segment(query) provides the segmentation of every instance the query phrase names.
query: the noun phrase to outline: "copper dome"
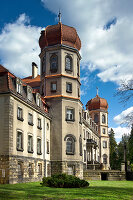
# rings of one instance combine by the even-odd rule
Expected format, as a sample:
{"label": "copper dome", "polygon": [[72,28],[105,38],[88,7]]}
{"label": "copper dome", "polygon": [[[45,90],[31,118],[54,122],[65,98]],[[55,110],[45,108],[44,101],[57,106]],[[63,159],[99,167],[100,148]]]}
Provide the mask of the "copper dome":
{"label": "copper dome", "polygon": [[106,110],[108,109],[108,104],[106,100],[107,99],[102,98],[97,95],[96,96],[96,97],[87,102],[86,107],[87,109],[91,111],[91,110],[95,110],[99,109]]}
{"label": "copper dome", "polygon": [[61,23],[57,23],[59,24],[47,26],[45,30],[41,32],[41,35],[39,41],[39,45],[42,50],[45,47],[54,45],[59,44],[63,44],[77,49],[80,50],[81,46],[81,42],[79,37],[75,28],[68,26],[65,25]]}

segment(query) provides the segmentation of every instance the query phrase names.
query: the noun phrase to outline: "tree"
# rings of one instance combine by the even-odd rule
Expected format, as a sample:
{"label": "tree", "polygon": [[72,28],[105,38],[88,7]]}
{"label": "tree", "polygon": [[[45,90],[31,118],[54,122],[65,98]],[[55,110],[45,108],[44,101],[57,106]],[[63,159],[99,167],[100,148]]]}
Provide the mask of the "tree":
{"label": "tree", "polygon": [[129,149],[129,160],[132,165],[133,163],[133,126],[132,124],[131,133],[129,137],[129,141],[128,143]]}
{"label": "tree", "polygon": [[110,144],[110,165],[111,169],[118,169],[118,156],[117,149],[117,145],[114,135],[115,137],[115,134],[112,128],[111,129],[109,132]]}
{"label": "tree", "polygon": [[[120,102],[121,103],[125,104],[129,101],[133,101],[133,79],[131,79],[127,81],[122,81],[120,87],[118,88],[116,93],[115,96],[119,96]],[[133,111],[129,113],[128,113],[127,117],[126,115],[123,121],[123,124],[126,124],[131,127],[131,126],[133,123]]]}

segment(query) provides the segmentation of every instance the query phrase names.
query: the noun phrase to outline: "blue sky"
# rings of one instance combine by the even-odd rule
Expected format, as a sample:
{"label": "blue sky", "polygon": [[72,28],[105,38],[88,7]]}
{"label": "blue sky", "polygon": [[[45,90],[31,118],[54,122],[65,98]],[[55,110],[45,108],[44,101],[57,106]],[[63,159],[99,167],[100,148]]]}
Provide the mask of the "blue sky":
{"label": "blue sky", "polygon": [[132,9],[133,5],[132,0],[118,0],[117,2],[113,0],[108,1],[92,0],[88,1],[84,0],[69,0],[65,1],[59,0],[5,0],[0,2],[1,11],[0,14],[0,62],[12,72],[18,76],[23,77],[31,74],[31,64],[34,60],[39,66],[39,58],[38,56],[40,51],[38,43],[38,39],[40,35],[40,31],[47,26],[58,23],[57,18],[59,9],[61,9],[62,15],[62,23],[76,28],[82,43],[81,54],[82,58],[81,65],[81,95],[82,93],[81,99],[85,107],[87,101],[96,96],[96,87],[99,87],[99,96],[107,99],[109,106],[109,126],[115,129],[117,141],[119,141],[123,133],[129,132],[128,128],[124,126],[119,126],[125,114],[127,114],[133,110],[132,102],[128,102],[124,107],[114,95],[122,80],[130,80],[133,76],[133,36],[133,23],[132,25],[133,17]]}

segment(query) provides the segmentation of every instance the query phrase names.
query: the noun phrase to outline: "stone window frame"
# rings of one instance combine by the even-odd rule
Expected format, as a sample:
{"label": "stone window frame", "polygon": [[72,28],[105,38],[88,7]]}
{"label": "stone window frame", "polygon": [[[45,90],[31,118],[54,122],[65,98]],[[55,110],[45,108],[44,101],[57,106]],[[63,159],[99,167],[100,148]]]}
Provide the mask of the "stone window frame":
{"label": "stone window frame", "polygon": [[42,130],[42,119],[38,117],[37,120],[38,125],[37,126],[38,129]]}
{"label": "stone window frame", "polygon": [[39,108],[41,105],[41,97],[39,93],[36,93],[36,103]]}
{"label": "stone window frame", "polygon": [[107,164],[107,158],[108,158],[107,154],[103,154],[102,158],[103,156],[103,164]]}
{"label": "stone window frame", "polygon": [[33,123],[33,114],[30,112],[28,112],[28,124],[31,126],[35,125]]}
{"label": "stone window frame", "polygon": [[79,141],[79,155],[82,156],[83,155],[82,148],[83,150],[82,143],[82,138],[80,134]]}
{"label": "stone window frame", "polygon": [[78,97],[80,97],[80,88],[79,87],[77,88],[78,92]]}
{"label": "stone window frame", "polygon": [[38,176],[41,176],[42,174],[42,163],[38,163],[37,167],[38,165]]}
{"label": "stone window frame", "polygon": [[102,128],[102,133],[105,134],[106,134],[106,129],[104,128]]}
{"label": "stone window frame", "polygon": [[[51,84],[51,92],[56,92],[57,91],[57,81],[52,81]],[[53,85],[55,85],[56,87],[56,89],[54,89]]]}
{"label": "stone window frame", "polygon": [[[21,129],[18,129],[16,130],[17,134],[16,134],[16,149],[17,149],[17,151],[22,151],[23,153],[24,149],[23,149],[23,144],[24,144],[24,134],[23,131]],[[21,134],[21,145],[19,146],[18,144],[18,133]],[[20,147],[20,146],[22,146]]]}
{"label": "stone window frame", "polygon": [[[33,134],[29,133],[28,133],[28,148],[27,146],[28,153],[34,153],[33,148]],[[31,144],[30,145],[29,142],[29,138],[31,140]],[[31,148],[30,146],[31,145]]]}
{"label": "stone window frame", "polygon": [[103,148],[107,148],[107,141],[103,141]]}
{"label": "stone window frame", "polygon": [[[37,154],[40,155],[42,155],[42,138],[41,137],[37,137]],[[38,143],[38,142],[39,140],[41,142]],[[38,144],[41,145],[39,147]]]}
{"label": "stone window frame", "polygon": [[97,123],[98,123],[99,119],[98,120],[99,117],[97,112],[94,116],[94,122]]}
{"label": "stone window frame", "polygon": [[[67,134],[64,139],[65,142],[66,140],[66,155],[74,155],[75,153],[75,147],[76,137],[75,136],[71,134]],[[70,148],[67,147],[71,147],[71,151]]]}
{"label": "stone window frame", "polygon": [[[55,53],[53,53],[50,57],[50,71],[53,73],[57,72],[58,68],[58,55]],[[56,59],[55,63],[56,61],[56,67],[53,67],[52,64],[53,61],[52,60],[53,58],[57,58]]]}
{"label": "stone window frame", "polygon": [[80,76],[80,67],[79,58],[77,58],[77,75]]}
{"label": "stone window frame", "polygon": [[105,124],[106,122],[106,118],[105,114],[102,114],[102,123]]}
{"label": "stone window frame", "polygon": [[44,55],[42,59],[41,66],[41,74],[45,74],[46,70],[46,56]]}
{"label": "stone window frame", "polygon": [[[71,55],[69,54],[68,53],[65,57],[65,71],[68,72],[72,72],[73,70],[73,59]],[[70,59],[70,68],[67,67],[67,59]]]}
{"label": "stone window frame", "polygon": [[[68,93],[72,93],[72,83],[70,82],[66,82],[66,92]],[[69,86],[71,87],[68,87]]]}
{"label": "stone window frame", "polygon": [[[66,115],[65,118],[67,122],[74,122],[75,121],[75,108],[72,107],[66,107],[66,111],[65,114]],[[70,115],[70,114],[68,114],[68,110],[71,110],[72,112],[71,114],[72,114],[72,117],[70,117],[69,115]],[[69,116],[69,117],[68,116]]]}
{"label": "stone window frame", "polygon": [[82,114],[83,113],[79,112],[79,123],[82,124]]}
{"label": "stone window frame", "polygon": [[84,161],[85,163],[87,159],[85,158],[87,157],[86,154],[87,156],[86,151],[84,148]]}
{"label": "stone window frame", "polygon": [[17,119],[23,122],[24,121],[23,116],[23,108],[21,106],[17,106]]}
{"label": "stone window frame", "polygon": [[50,154],[50,141],[48,139],[46,142],[46,147],[47,149],[46,150],[47,154]]}
{"label": "stone window frame", "polygon": [[31,103],[33,99],[32,88],[30,86],[27,86],[27,98]]}

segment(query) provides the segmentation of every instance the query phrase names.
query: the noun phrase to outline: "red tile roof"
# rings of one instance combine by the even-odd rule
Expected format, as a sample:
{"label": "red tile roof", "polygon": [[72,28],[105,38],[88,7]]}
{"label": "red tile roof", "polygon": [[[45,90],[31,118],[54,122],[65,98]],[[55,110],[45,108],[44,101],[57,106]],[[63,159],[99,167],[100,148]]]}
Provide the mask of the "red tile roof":
{"label": "red tile roof", "polygon": [[36,78],[32,78],[32,76],[27,77],[22,79],[23,82],[29,85],[33,88],[36,87],[40,87],[40,83],[41,83],[40,79],[40,75],[39,74]]}

